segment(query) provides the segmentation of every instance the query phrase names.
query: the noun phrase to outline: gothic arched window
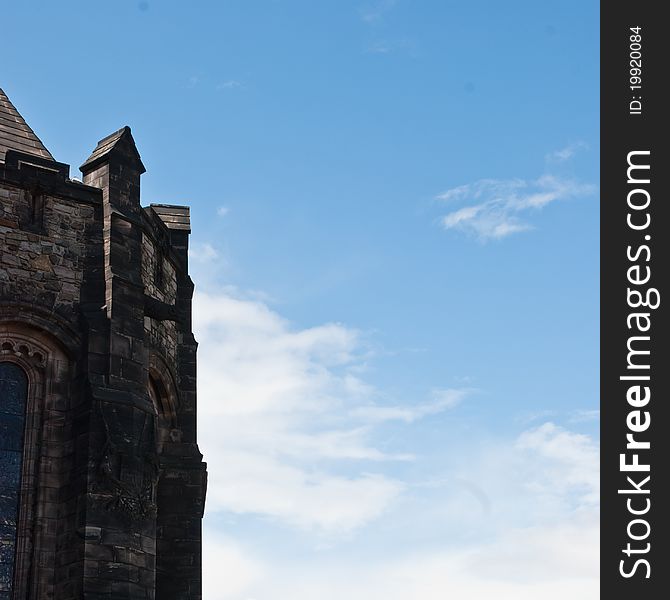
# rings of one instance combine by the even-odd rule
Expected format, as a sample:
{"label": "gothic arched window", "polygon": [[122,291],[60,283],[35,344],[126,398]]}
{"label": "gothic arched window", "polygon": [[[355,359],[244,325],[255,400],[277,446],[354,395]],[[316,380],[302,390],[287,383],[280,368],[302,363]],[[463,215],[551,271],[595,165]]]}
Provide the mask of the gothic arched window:
{"label": "gothic arched window", "polygon": [[21,367],[12,362],[0,362],[0,600],[9,600],[11,594],[16,550],[19,495],[21,476],[28,383],[27,376]]}

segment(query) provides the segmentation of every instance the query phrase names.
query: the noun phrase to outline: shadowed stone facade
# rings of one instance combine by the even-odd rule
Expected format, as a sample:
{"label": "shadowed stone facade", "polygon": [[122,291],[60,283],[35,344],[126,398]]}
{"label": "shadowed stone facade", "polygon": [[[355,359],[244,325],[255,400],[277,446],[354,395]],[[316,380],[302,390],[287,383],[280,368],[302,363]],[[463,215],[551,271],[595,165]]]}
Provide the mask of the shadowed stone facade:
{"label": "shadowed stone facade", "polygon": [[191,330],[192,282],[188,274],[189,208],[184,206],[140,205],[140,176],[145,170],[128,126],[101,140],[81,167],[83,183],[69,178],[69,166],[56,161],[0,89],[0,600],[178,600],[201,599],[201,524],[206,488],[206,467],[196,441],[196,342]]}

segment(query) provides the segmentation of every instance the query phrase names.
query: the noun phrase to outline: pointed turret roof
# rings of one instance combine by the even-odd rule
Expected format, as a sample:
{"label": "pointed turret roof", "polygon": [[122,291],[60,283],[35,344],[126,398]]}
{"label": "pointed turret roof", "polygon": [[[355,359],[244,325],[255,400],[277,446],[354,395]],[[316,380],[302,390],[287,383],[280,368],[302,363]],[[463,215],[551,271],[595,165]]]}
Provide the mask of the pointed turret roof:
{"label": "pointed turret roof", "polygon": [[35,155],[48,160],[54,160],[54,158],[28,125],[0,87],[0,160],[4,161],[7,150],[14,150]]}
{"label": "pointed turret roof", "polygon": [[86,172],[96,167],[108,157],[114,154],[122,156],[126,159],[131,161],[137,168],[140,174],[146,171],[132,135],[130,127],[126,126],[100,140],[92,153],[80,167],[81,172]]}

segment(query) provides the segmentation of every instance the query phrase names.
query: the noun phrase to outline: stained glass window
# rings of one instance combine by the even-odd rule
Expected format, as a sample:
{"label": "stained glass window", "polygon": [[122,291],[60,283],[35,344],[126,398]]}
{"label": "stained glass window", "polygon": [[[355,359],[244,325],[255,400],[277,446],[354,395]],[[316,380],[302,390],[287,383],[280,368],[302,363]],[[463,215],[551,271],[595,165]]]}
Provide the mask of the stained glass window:
{"label": "stained glass window", "polygon": [[27,391],[27,378],[24,372],[18,365],[8,362],[0,362],[0,600],[9,600],[11,593],[14,565],[16,542],[19,493],[22,460]]}

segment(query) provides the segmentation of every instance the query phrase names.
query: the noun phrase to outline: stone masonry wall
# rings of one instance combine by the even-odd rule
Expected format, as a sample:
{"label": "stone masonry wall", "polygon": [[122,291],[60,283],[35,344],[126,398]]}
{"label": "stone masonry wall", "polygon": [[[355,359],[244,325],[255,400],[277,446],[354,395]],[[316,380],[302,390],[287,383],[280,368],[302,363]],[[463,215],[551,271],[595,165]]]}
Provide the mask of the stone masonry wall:
{"label": "stone masonry wall", "polygon": [[[142,278],[144,286],[145,294],[168,305],[174,305],[177,297],[177,281],[175,268],[171,261],[165,256],[165,252],[148,235],[144,234],[142,240]],[[146,335],[146,341],[160,352],[172,365],[176,359],[178,339],[177,327],[175,321],[169,320],[158,320],[145,315],[144,324]]]}
{"label": "stone masonry wall", "polygon": [[[83,264],[87,251],[86,227],[94,218],[94,206],[52,196],[43,196],[42,214],[34,219],[31,213],[31,192],[3,184],[0,188],[0,240],[0,284],[2,288],[2,296],[29,299],[49,310],[55,310],[65,315],[74,316],[76,304],[80,301],[80,292],[83,276]],[[25,228],[26,223],[34,226]]]}
{"label": "stone masonry wall", "polygon": [[29,384],[24,453],[13,588],[16,598],[72,600],[80,596],[83,570],[83,541],[76,531],[84,517],[80,500],[86,489],[87,459],[85,443],[88,437],[89,405],[82,370],[86,368],[82,358],[86,340],[94,337],[92,331],[82,332],[82,322],[88,319],[91,326],[104,301],[104,282],[100,277],[102,270],[102,205],[99,191],[69,180],[62,170],[68,166],[52,162],[57,169],[21,168],[15,156],[8,156],[8,163],[0,164],[0,337],[3,341],[1,360],[17,363],[28,374]]}
{"label": "stone masonry wall", "polygon": [[[187,254],[190,226],[188,208],[164,205],[140,207],[140,175],[145,171],[128,127],[102,139],[82,168],[84,184],[69,179],[69,166],[9,148],[0,164],[0,360],[17,363],[26,372],[29,386],[26,438],[18,515],[16,565],[12,584],[15,597],[27,600],[201,600],[201,524],[206,488],[206,467],[196,441],[196,343],[190,326],[193,283],[188,275]],[[157,381],[153,400],[150,392],[150,373]]]}

